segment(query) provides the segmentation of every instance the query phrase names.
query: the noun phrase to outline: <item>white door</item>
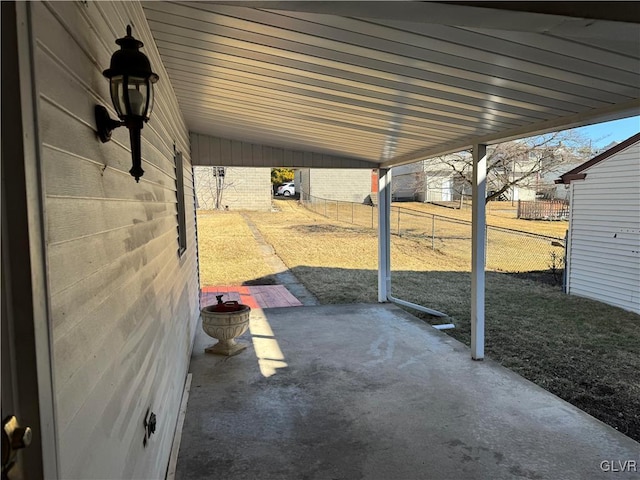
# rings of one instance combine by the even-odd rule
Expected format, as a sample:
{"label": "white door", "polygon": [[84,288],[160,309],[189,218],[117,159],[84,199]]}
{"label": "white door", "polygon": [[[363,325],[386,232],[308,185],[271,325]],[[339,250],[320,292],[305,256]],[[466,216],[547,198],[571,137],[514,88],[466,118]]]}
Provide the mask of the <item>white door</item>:
{"label": "white door", "polygon": [[452,180],[450,179],[446,179],[442,181],[442,201],[452,201]]}
{"label": "white door", "polygon": [[3,423],[2,436],[2,478],[13,479],[57,478],[57,463],[51,355],[47,302],[43,218],[39,187],[40,183],[39,146],[36,142],[37,127],[34,114],[36,105],[31,70],[30,5],[26,2],[1,2],[2,34],[2,115],[15,120],[11,122],[2,122],[0,140],[2,155],[2,183],[0,188],[2,276],[1,289],[2,355],[1,410]]}

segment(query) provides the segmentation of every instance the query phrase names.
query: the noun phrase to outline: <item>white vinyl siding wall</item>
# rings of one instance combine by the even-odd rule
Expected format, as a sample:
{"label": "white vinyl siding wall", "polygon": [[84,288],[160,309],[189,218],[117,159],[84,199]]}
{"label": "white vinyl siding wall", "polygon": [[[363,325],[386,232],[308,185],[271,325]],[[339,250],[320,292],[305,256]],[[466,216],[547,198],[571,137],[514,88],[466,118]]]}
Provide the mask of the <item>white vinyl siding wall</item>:
{"label": "white vinyl siding wall", "polygon": [[[55,383],[61,478],[163,478],[166,470],[198,316],[198,288],[194,204],[188,133],[167,75],[161,63],[140,4],[131,2],[30,2],[43,174],[48,271],[53,337]],[[103,145],[95,135],[94,104],[104,105],[115,119],[108,92],[108,82],[102,74],[117,47],[114,39],[124,36],[127,23],[132,25],[134,36],[142,40],[153,69],[160,75],[152,118],[142,131],[143,176],[138,184],[130,175],[131,157],[127,128],[116,128],[111,141]],[[183,154],[187,248],[181,258],[178,254],[176,177],[173,145]],[[143,419],[148,408],[157,414],[157,430],[144,449]]]}
{"label": "white vinyl siding wall", "polygon": [[576,180],[571,183],[572,192],[568,284],[568,293],[588,297],[635,312],[640,314],[640,143],[636,143],[585,170],[586,176],[585,180]]}

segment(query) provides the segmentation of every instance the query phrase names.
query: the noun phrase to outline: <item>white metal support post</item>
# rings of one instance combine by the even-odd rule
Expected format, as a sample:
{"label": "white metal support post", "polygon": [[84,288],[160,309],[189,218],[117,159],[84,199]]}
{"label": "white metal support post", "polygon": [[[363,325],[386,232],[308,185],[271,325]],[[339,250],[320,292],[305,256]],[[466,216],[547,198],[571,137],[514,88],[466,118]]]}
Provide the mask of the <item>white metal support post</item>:
{"label": "white metal support post", "polygon": [[[378,273],[378,301],[382,303],[385,302],[391,302],[421,311],[437,317],[448,317],[444,313],[419,305],[396,298],[392,296],[391,285],[390,249],[391,235],[391,183],[392,177],[391,170],[380,168],[378,178],[378,230],[379,250]],[[434,327],[439,329],[454,328],[453,324],[445,324],[441,325],[434,325]]]}
{"label": "white metal support post", "polygon": [[379,245],[378,254],[378,302],[387,302],[391,284],[390,251],[390,235],[391,179],[391,170],[381,168],[378,172],[378,239]]}
{"label": "white metal support post", "polygon": [[486,174],[487,170],[486,159],[486,144],[475,144],[473,148],[473,172],[472,195],[472,270],[471,293],[471,354],[473,360],[484,360],[485,303],[485,265],[486,211],[485,203],[486,199]]}

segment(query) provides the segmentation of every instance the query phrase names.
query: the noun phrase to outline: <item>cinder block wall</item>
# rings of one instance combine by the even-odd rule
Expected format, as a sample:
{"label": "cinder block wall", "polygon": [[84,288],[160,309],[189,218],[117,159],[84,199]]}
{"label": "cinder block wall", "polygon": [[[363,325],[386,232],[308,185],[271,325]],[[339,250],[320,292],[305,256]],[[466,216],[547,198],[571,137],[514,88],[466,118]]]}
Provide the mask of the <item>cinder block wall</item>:
{"label": "cinder block wall", "polygon": [[371,169],[310,169],[308,177],[308,184],[303,186],[303,191],[309,191],[312,196],[326,199],[359,203],[364,202],[371,193]]}
{"label": "cinder block wall", "polygon": [[[295,171],[295,176],[294,180],[296,192],[301,194],[302,200],[307,200],[306,196],[310,195],[310,175],[311,169],[299,169]],[[302,198],[303,196],[306,198]]]}
{"label": "cinder block wall", "polygon": [[[269,168],[225,167],[225,178],[221,202],[222,208],[228,207],[229,210],[244,210],[265,211],[271,209],[271,195],[272,189]],[[214,209],[217,184],[213,167],[196,166],[194,172],[195,190],[199,209]]]}

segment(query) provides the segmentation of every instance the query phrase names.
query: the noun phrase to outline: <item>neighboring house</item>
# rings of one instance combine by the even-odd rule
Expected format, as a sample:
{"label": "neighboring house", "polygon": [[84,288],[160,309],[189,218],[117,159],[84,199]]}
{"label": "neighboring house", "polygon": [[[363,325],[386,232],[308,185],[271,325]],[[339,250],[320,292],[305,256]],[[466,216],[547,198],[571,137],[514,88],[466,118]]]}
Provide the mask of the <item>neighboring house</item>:
{"label": "neighboring house", "polygon": [[[542,176],[542,187],[541,189],[547,199],[569,200],[570,190],[570,184],[558,184],[554,181],[563,174],[576,168],[583,164],[585,162],[575,162],[573,163],[559,165]],[[594,155],[604,152],[616,146],[619,142],[612,141],[605,147],[593,151]]]}
{"label": "neighboring house", "polygon": [[[394,199],[400,201],[437,202],[448,202],[460,200],[461,194],[471,196],[471,187],[464,182],[453,170],[450,166],[437,159],[431,159],[392,168],[392,192]],[[458,168],[463,169],[463,162],[458,162]]]}
{"label": "neighboring house", "polygon": [[408,164],[392,168],[392,195],[394,200],[414,201],[417,200],[418,192],[418,183],[422,166],[422,162],[416,162],[414,163]]}
{"label": "neighboring house", "polygon": [[[468,151],[439,158],[434,158],[392,168],[393,176],[392,194],[396,200],[410,200],[422,202],[448,202],[460,200],[461,196],[471,197],[471,185],[461,177],[459,171],[471,176],[471,159]],[[517,185],[512,186],[501,195],[501,199],[532,201],[542,196],[565,199],[566,195],[564,187],[554,185],[554,180],[563,172],[578,165],[578,163],[560,165],[543,173],[538,173],[519,181]],[[536,152],[531,151],[528,158],[515,162],[507,168],[489,171],[487,177],[487,192],[500,189],[505,183],[509,183],[515,178],[525,177],[526,172],[530,171],[539,160]]]}
{"label": "neighboring house", "polygon": [[554,181],[564,173],[580,166],[583,163],[573,163],[560,165],[549,171],[540,177],[540,185],[538,189],[540,196],[547,200],[559,200],[570,201],[570,190],[569,185],[557,184]]}
{"label": "neighboring house", "polygon": [[423,161],[392,168],[392,195],[396,201],[445,202],[459,200],[462,191],[466,195],[471,195],[471,189],[462,183],[454,174],[451,169],[439,162],[433,161]]}
{"label": "neighboring house", "polygon": [[272,187],[270,173],[271,168],[225,167],[216,167],[196,166],[194,170],[194,181],[198,209],[215,209],[218,190],[218,185],[221,185],[221,195],[219,203],[221,209],[236,210],[247,210],[266,211],[271,209]]}
{"label": "neighboring house", "polygon": [[566,267],[566,292],[598,300],[640,314],[640,132],[563,175],[555,182],[570,185],[571,208]]}
{"label": "neighboring house", "polygon": [[302,200],[324,199],[358,203],[368,201],[372,192],[372,171],[367,169],[307,169],[296,170],[295,180],[296,192],[300,192]]}

